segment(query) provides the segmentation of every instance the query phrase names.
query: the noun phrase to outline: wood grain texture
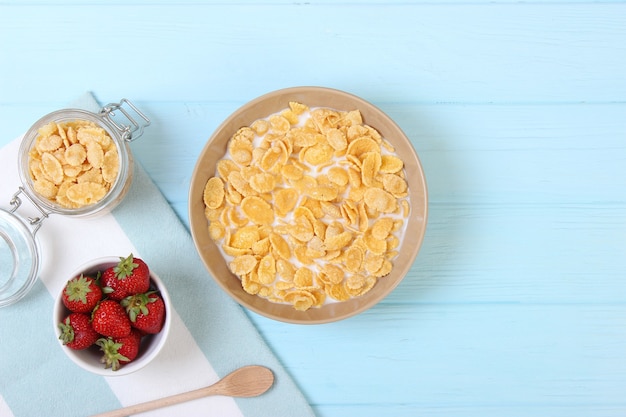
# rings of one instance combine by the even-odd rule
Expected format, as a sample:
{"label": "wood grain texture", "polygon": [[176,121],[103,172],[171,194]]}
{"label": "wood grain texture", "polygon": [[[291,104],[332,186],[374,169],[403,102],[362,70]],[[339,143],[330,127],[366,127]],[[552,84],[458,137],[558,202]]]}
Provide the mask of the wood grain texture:
{"label": "wood grain texture", "polygon": [[23,133],[33,121],[90,89],[103,104],[126,96],[152,117],[153,123],[144,137],[132,144],[133,152],[187,226],[187,188],[198,153],[219,123],[245,102],[274,89],[300,85],[321,85],[345,90],[372,102],[392,117],[409,136],[423,164],[429,188],[429,223],[424,244],[412,269],[398,288],[377,306],[356,317],[334,324],[304,327],[278,323],[249,312],[250,317],[320,416],[599,416],[626,415],[626,153],[626,1],[502,1],[405,2],[351,1],[271,2],[155,1],[109,2],[9,0],[0,3],[0,145]]}
{"label": "wood grain texture", "polygon": [[162,408],[167,408],[180,403],[186,402],[213,395],[222,395],[236,397],[252,397],[260,395],[267,391],[273,384],[274,378],[272,371],[265,367],[259,366],[246,366],[238,369],[225,376],[221,379],[212,385],[198,389],[157,399],[150,401],[133,405],[92,416],[93,417],[123,417],[143,413]]}
{"label": "wood grain texture", "polygon": [[[288,86],[314,84],[353,90],[376,101],[469,102],[517,101],[622,102],[626,83],[620,72],[626,50],[626,30],[622,18],[626,7],[623,3],[581,4],[412,4],[408,3],[378,4],[229,4],[179,6],[167,4],[115,6],[77,3],[59,13],[60,5],[47,6],[15,5],[4,7],[0,22],[5,31],[16,34],[2,43],[2,56],[11,56],[16,65],[5,68],[0,92],[17,102],[56,99],[59,91],[78,86],[88,90],[95,86],[114,97],[129,96],[149,100],[180,100],[211,101],[221,97],[244,101],[265,92]],[[72,60],[82,70],[60,71],[41,70],[46,56],[56,62],[71,59],[64,54],[68,45],[76,45],[79,52]],[[44,32],[47,36],[31,36],[27,34]]]}

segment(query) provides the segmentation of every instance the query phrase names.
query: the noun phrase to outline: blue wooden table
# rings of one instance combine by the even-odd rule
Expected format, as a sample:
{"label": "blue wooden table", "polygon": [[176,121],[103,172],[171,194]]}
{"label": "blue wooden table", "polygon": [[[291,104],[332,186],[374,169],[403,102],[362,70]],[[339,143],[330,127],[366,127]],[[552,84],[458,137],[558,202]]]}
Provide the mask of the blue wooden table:
{"label": "blue wooden table", "polygon": [[316,326],[296,326],[275,322],[250,312],[249,316],[319,416],[626,416],[626,1],[460,1],[439,3],[419,0],[389,3],[376,1],[241,2],[146,0],[87,1],[1,0],[0,9],[0,146],[21,135],[38,117],[62,107],[87,90],[105,104],[127,96],[151,116],[153,123],[143,138],[133,143],[133,152],[186,225],[187,191],[195,160],[210,134],[231,112],[253,98],[275,89],[303,85],[318,85],[345,90],[372,102],[392,117],[409,136],[424,165],[430,196],[429,224],[423,247],[409,275],[383,302],[359,316],[338,323]]}

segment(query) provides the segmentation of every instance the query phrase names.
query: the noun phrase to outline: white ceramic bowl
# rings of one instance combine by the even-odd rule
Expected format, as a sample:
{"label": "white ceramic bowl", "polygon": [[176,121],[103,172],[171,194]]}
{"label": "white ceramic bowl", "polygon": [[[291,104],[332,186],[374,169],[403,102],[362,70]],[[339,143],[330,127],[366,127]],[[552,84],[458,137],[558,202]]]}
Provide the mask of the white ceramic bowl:
{"label": "white ceramic bowl", "polygon": [[[134,360],[122,366],[116,371],[105,369],[100,360],[102,353],[97,346],[82,350],[73,350],[63,345],[58,338],[59,332],[58,324],[70,313],[62,302],[62,290],[58,295],[55,301],[53,315],[53,324],[58,343],[63,351],[75,364],[92,373],[104,376],[122,376],[135,372],[149,364],[159,353],[166,342],[171,326],[171,300],[164,284],[155,272],[151,270],[151,285],[158,289],[165,305],[166,312],[164,325],[159,334],[143,336],[139,354]],[[118,264],[121,257],[111,256],[92,260],[78,267],[67,279],[83,274],[92,274]]]}

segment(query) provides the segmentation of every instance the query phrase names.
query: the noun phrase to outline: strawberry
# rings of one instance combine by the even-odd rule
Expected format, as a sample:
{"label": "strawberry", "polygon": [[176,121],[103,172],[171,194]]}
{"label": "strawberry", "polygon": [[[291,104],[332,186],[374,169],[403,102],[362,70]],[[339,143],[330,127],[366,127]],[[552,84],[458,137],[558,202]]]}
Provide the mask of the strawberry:
{"label": "strawberry", "polygon": [[131,326],[147,334],[156,334],[162,329],[165,317],[165,306],[162,298],[154,291],[130,296],[122,300],[121,304],[126,310],[131,322]]}
{"label": "strawberry", "polygon": [[120,258],[120,262],[116,265],[105,270],[102,276],[102,282],[104,293],[108,295],[110,298],[118,301],[128,296],[148,291],[150,284],[150,275],[148,266],[144,261],[138,258],[134,258],[132,253],[126,258]]}
{"label": "strawberry", "polygon": [[81,275],[73,278],[68,281],[65,286],[62,295],[62,303],[71,311],[85,313],[90,312],[102,298],[102,291],[96,280],[98,279],[81,274]]}
{"label": "strawberry", "polygon": [[82,313],[70,313],[67,317],[58,324],[58,326],[61,332],[59,338],[63,343],[67,347],[74,350],[82,350],[88,348],[96,342],[100,336],[93,328],[91,324],[89,315]]}
{"label": "strawberry", "polygon": [[130,334],[124,337],[112,338],[111,337],[98,339],[96,343],[100,348],[103,353],[101,360],[101,362],[105,364],[105,368],[112,368],[113,371],[117,371],[123,364],[130,362],[136,358],[138,354],[142,335],[137,330],[133,329]]}
{"label": "strawberry", "polygon": [[92,326],[96,332],[104,336],[115,337],[124,337],[129,335],[131,331],[131,323],[124,309],[117,301],[105,299],[96,306],[92,314]]}

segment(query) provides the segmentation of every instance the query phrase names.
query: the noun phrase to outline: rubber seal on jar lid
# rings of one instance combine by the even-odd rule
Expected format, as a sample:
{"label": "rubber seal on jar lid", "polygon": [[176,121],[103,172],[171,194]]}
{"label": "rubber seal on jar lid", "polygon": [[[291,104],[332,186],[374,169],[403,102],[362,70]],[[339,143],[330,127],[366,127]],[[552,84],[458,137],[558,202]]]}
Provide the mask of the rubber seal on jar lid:
{"label": "rubber seal on jar lid", "polygon": [[22,299],[31,289],[37,278],[39,267],[39,256],[38,247],[33,233],[20,217],[11,212],[1,209],[0,211],[0,307],[8,306]]}

